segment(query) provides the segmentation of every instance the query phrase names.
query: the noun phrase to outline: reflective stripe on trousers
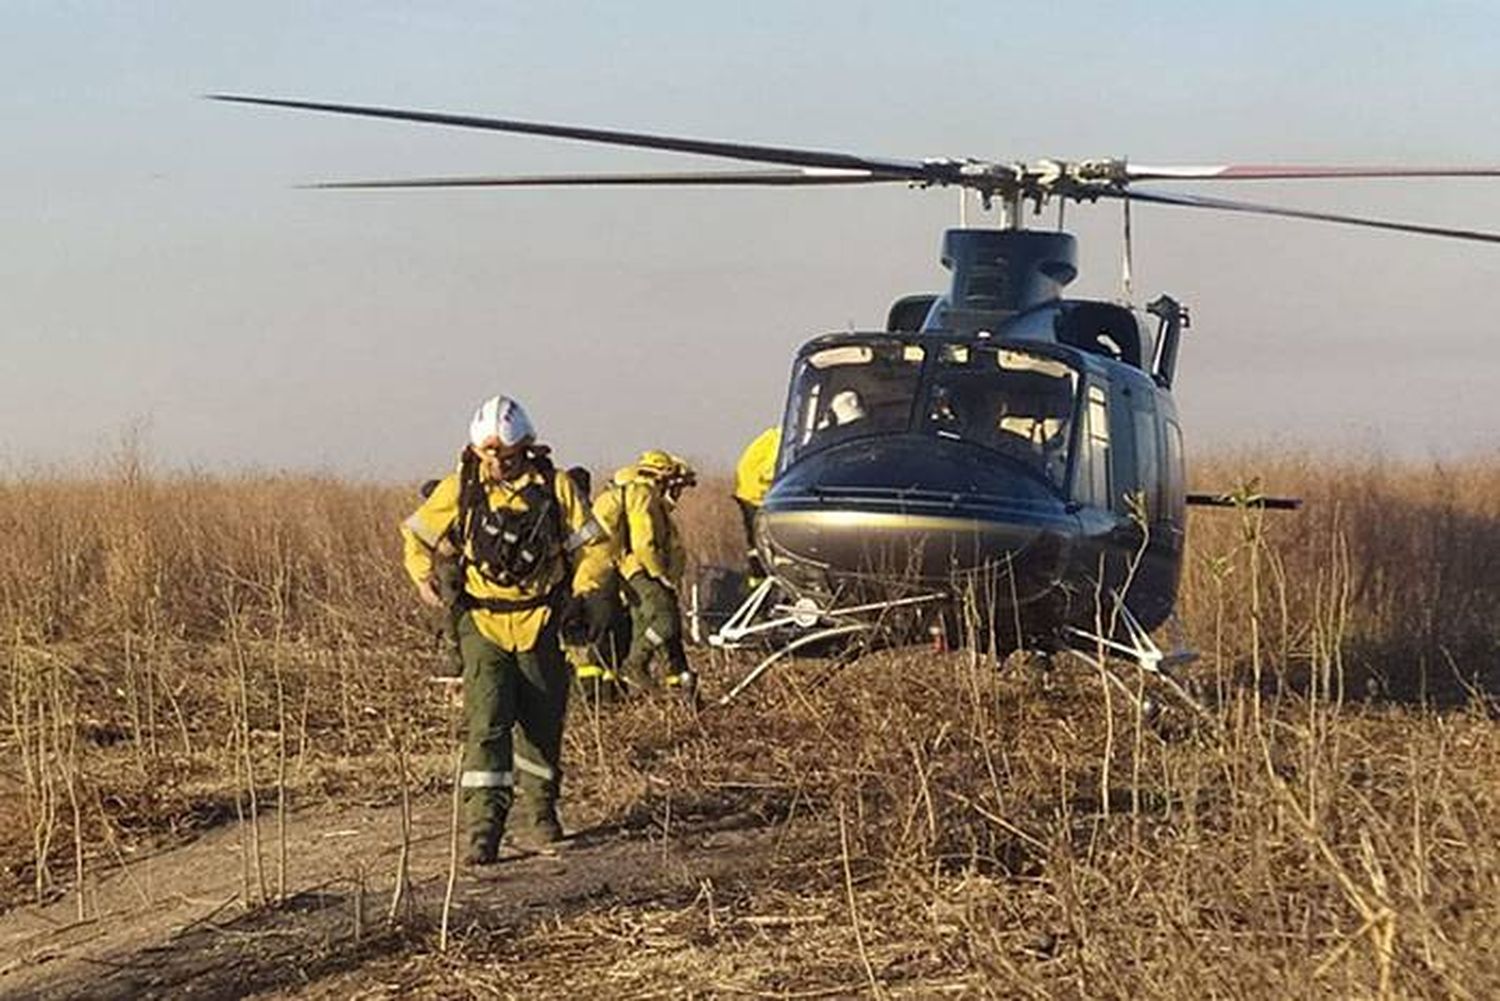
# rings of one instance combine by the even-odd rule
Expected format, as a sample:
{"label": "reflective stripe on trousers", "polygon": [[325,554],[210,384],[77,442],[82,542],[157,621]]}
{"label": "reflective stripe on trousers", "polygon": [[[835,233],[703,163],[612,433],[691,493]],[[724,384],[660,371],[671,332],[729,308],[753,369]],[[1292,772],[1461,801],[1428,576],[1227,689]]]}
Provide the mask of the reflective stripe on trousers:
{"label": "reflective stripe on trousers", "polygon": [[513,753],[514,765],[516,769],[548,782],[555,777],[554,770],[543,764],[517,753]]}

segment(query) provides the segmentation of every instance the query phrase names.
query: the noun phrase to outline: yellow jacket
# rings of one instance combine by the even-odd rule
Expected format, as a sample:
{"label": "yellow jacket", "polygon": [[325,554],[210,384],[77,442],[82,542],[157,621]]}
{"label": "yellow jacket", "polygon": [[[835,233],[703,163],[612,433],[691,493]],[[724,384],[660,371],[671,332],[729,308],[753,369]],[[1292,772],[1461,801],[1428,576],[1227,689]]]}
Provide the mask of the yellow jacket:
{"label": "yellow jacket", "polygon": [[781,442],[781,428],[777,426],[766,429],[751,442],[742,453],[737,463],[734,496],[756,507],[760,507],[774,479],[775,465]]}
{"label": "yellow jacket", "polygon": [[610,556],[625,581],[643,572],[668,585],[676,587],[686,569],[686,551],[671,515],[670,506],[654,480],[637,475],[633,466],[617,472],[610,486],[594,502],[594,517],[608,536]]}
{"label": "yellow jacket", "polygon": [[[502,586],[481,575],[472,564],[466,564],[465,591],[476,598],[521,601],[545,595],[562,582],[568,571],[570,553],[573,566],[571,588],[574,594],[584,594],[600,588],[608,578],[611,565],[603,531],[593,517],[585,499],[578,496],[569,477],[560,472],[553,476],[553,489],[559,505],[563,533],[568,534],[562,551],[553,554],[547,565],[522,585]],[[435,551],[459,518],[460,471],[446,476],[417,510],[401,524],[405,570],[419,587],[433,572]],[[545,604],[534,608],[505,612],[473,609],[473,622],[480,633],[504,650],[518,652],[533,649],[552,611]],[[528,486],[545,482],[541,473],[531,469],[515,480],[486,484],[490,510],[524,511],[528,508],[520,493]],[[467,554],[472,555],[468,540],[461,541]]]}

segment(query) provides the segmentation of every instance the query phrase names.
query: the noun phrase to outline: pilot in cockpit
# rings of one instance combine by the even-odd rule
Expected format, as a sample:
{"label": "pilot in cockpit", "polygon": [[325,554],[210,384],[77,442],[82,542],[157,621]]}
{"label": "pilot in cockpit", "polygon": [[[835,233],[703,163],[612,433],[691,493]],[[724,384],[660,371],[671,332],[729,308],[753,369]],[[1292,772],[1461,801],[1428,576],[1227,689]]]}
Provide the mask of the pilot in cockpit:
{"label": "pilot in cockpit", "polygon": [[828,409],[819,425],[819,430],[847,427],[865,418],[866,412],[860,394],[855,389],[844,389],[833,396],[829,403]]}

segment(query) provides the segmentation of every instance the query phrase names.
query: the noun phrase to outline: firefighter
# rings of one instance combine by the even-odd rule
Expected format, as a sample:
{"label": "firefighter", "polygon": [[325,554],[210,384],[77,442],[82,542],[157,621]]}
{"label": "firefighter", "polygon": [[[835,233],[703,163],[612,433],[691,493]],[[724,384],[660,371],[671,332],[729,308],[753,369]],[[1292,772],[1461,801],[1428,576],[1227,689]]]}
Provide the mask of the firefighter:
{"label": "firefighter", "polygon": [[568,477],[556,472],[525,410],[511,398],[499,395],[484,402],[475,413],[457,471],[442,479],[421,506],[402,525],[405,567],[423,601],[436,608],[443,604],[435,559],[446,536],[455,540],[463,563],[462,613],[456,624],[462,658],[465,741],[461,786],[470,865],[494,862],[509,818],[512,840],[523,848],[542,848],[564,837],[556,809],[562,776],[560,758],[570,674],[558,639],[565,619],[582,622],[586,634],[602,633],[608,626],[610,606],[603,588],[609,572],[609,553],[602,531]]}
{"label": "firefighter", "polygon": [[[617,659],[614,655],[613,628],[607,631],[605,636],[591,640],[576,622],[563,636],[565,655],[572,666],[576,685],[580,693],[592,702],[610,701],[615,692],[617,677],[612,666]],[[586,501],[592,496],[592,475],[585,466],[572,466],[567,471],[568,477],[572,480],[577,494]],[[619,591],[612,571],[605,592],[612,597]],[[612,602],[611,625],[618,620],[618,607]]]}
{"label": "firefighter", "polygon": [[741,453],[736,466],[734,498],[741,512],[748,550],[747,560],[752,585],[765,576],[765,570],[758,555],[754,530],[754,520],[773,481],[776,462],[780,448],[782,432],[779,426],[773,426],[760,433]]}
{"label": "firefighter", "polygon": [[667,684],[692,698],[697,681],[689,666],[684,646],[678,591],[686,566],[686,553],[672,513],[683,491],[696,484],[696,474],[685,461],[662,450],[644,451],[635,464],[618,471],[611,486],[595,501],[595,517],[610,536],[610,551],[621,581],[621,592],[630,614],[632,641],[619,669],[620,679],[631,689],[654,693],[660,689],[649,667],[658,650],[664,650],[668,664]]}

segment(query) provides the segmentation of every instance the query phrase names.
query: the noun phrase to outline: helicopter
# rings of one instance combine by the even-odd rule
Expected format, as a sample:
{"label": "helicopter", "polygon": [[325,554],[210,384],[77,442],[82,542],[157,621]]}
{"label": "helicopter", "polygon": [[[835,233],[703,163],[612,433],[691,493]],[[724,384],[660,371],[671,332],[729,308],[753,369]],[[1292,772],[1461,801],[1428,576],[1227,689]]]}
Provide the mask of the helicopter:
{"label": "helicopter", "polygon": [[[1163,652],[1150,635],[1173,617],[1182,567],[1189,505],[1295,508],[1295,499],[1188,493],[1181,420],[1172,396],[1181,341],[1191,322],[1188,308],[1164,293],[1145,306],[1064,296],[1079,269],[1076,238],[1061,228],[1067,203],[1121,202],[1127,267],[1130,259],[1130,205],[1135,202],[1289,218],[1496,244],[1500,235],[1137,187],[1144,183],[1500,176],[1500,166],[1139,165],[1123,159],[1008,161],[966,158],[912,160],[448,113],[216,93],[211,99],[234,103],[557,138],[747,161],[773,167],[689,172],[463,176],[321,182],[322,189],[634,186],[819,186],[897,183],[916,188],[957,187],[998,212],[998,226],[949,228],[942,238],[941,263],[950,272],[947,291],[900,296],[889,309],[884,330],[825,334],[803,344],[793,360],[773,484],[754,520],[754,547],[767,574],[705,638],[717,647],[736,648],[773,638],[776,648],[719,701],[729,702],[785,655],[832,640],[926,629],[946,635],[960,624],[998,649],[1081,652],[1122,657],[1177,689],[1170,670],[1194,656],[1188,651]],[[1026,228],[1052,202],[1059,210],[1056,230]]]}

